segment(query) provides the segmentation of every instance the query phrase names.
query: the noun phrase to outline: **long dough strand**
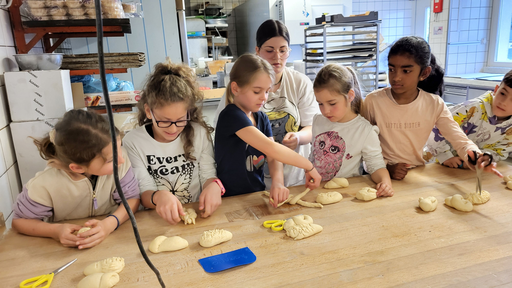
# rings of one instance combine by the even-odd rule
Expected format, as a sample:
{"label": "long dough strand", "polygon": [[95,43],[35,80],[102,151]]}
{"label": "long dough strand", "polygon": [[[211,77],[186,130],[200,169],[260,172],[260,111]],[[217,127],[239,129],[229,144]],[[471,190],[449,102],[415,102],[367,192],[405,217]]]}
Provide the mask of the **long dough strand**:
{"label": "long dough strand", "polygon": [[305,207],[316,208],[323,208],[323,205],[320,203],[315,203],[304,201],[299,199],[297,202],[297,204],[301,205]]}
{"label": "long dough strand", "polygon": [[310,192],[310,189],[309,188],[305,188],[307,189],[303,192],[294,197],[289,203],[293,205],[294,204],[296,204],[298,200],[299,200],[303,197],[309,192]]}

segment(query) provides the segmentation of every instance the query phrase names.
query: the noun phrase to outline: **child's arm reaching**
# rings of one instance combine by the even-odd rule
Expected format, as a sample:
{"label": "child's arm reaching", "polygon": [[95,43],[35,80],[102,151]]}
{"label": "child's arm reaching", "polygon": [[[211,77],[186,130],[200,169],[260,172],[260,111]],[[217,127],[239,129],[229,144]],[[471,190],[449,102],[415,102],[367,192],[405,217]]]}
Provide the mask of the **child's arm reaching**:
{"label": "child's arm reaching", "polygon": [[376,185],[377,191],[377,197],[385,196],[389,197],[394,195],[394,191],[392,187],[390,176],[387,169],[385,168],[381,168],[371,174],[371,177],[374,182],[378,184]]}
{"label": "child's arm reaching", "polygon": [[[267,157],[272,158],[280,162],[298,167],[306,170],[306,187],[312,190],[317,188],[320,184],[321,180],[321,176],[316,170],[311,162],[302,156],[284,146],[272,141],[254,126],[248,126],[237,131],[236,135],[246,143],[265,154]],[[313,178],[313,182],[309,181]]]}
{"label": "child's arm reaching", "polygon": [[290,132],[285,135],[283,139],[282,144],[293,150],[296,150],[300,145],[304,145],[310,143],[312,139],[312,126],[304,126],[300,131],[296,132]]}
{"label": "child's arm reaching", "polygon": [[[272,183],[270,191],[270,199],[274,200],[269,202],[275,209],[279,203],[281,203],[287,199],[289,195],[289,189],[284,186],[283,164],[275,159],[271,157],[267,156],[267,159],[269,170],[270,175],[272,179]],[[273,141],[273,137],[269,137],[270,140]]]}

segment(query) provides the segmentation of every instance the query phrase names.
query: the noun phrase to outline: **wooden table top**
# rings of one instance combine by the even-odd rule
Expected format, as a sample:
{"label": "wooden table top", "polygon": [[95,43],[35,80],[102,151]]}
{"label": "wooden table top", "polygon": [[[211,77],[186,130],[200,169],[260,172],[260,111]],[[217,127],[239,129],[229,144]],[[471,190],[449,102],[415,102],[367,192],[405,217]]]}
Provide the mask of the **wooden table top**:
{"label": "wooden table top", "polygon": [[[488,203],[476,206],[472,212],[459,212],[442,204],[447,196],[475,191],[475,172],[449,168],[434,164],[412,169],[403,181],[394,181],[395,196],[367,202],[358,201],[353,197],[359,188],[374,185],[367,176],[351,178],[349,188],[337,189],[345,196],[341,202],[326,206],[322,209],[287,205],[275,209],[268,205],[268,199],[259,193],[224,198],[222,206],[208,219],[197,219],[196,225],[169,225],[160,218],[155,211],[141,211],[135,214],[145,251],[152,240],[159,235],[171,236],[178,235],[189,241],[189,247],[179,251],[148,255],[160,272],[167,287],[275,287],[279,286],[308,287],[319,285],[329,287],[385,287],[396,286],[419,287],[441,287],[448,286],[469,287],[512,286],[512,193],[498,177],[487,173],[483,177],[483,189],[491,191],[491,199]],[[11,230],[7,232],[0,241],[0,281],[2,287],[17,287],[22,280],[51,271],[78,257],[76,262],[55,277],[51,287],[74,287],[84,277],[82,271],[90,263],[114,256],[124,257],[126,264],[116,287],[159,287],[156,277],[144,261],[137,248],[130,224],[125,223],[97,247],[80,251],[73,248],[64,248],[54,240],[25,236]],[[284,219],[297,214],[308,214],[325,229],[315,236],[297,241],[286,236],[284,231],[274,232],[261,226],[264,220]],[[212,274],[206,273],[198,263],[198,259],[238,249],[248,246],[258,258],[255,263]],[[231,241],[209,248],[203,248],[198,243],[202,232],[215,228],[227,229],[234,234]],[[434,196],[440,201],[436,212],[425,213],[418,208],[418,197]],[[499,169],[505,175],[512,174],[512,167],[500,162]],[[304,200],[314,202],[317,193],[328,190],[318,189],[305,196]],[[301,193],[304,187],[292,187],[291,194]],[[193,207],[197,210],[198,203],[192,203]]]}

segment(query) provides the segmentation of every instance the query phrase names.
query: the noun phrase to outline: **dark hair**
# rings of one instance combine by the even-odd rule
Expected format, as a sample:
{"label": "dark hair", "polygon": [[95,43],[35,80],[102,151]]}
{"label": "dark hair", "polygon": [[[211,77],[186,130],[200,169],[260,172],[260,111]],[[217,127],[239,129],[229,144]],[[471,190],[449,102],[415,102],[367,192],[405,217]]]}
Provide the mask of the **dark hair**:
{"label": "dark hair", "polygon": [[351,88],[355,91],[355,96],[351,104],[351,109],[354,113],[359,114],[361,110],[363,101],[362,98],[360,85],[355,71],[350,67],[346,67],[335,64],[326,64],[317,74],[315,79],[313,88],[316,91],[324,89],[331,91],[344,96],[348,100],[348,94]]}
{"label": "dark hair", "polygon": [[512,70],[510,70],[504,77],[502,81],[502,83],[506,85],[507,86],[512,88]]}
{"label": "dark hair", "polygon": [[271,79],[273,83],[275,78],[275,73],[272,67],[269,62],[258,56],[254,54],[250,53],[246,53],[238,58],[235,62],[231,70],[230,75],[230,81],[227,86],[226,93],[226,105],[233,103],[234,99],[234,95],[231,89],[231,83],[236,83],[240,87],[244,87],[252,82],[255,74],[261,71],[267,73]]}
{"label": "dark hair", "polygon": [[146,117],[145,108],[145,103],[151,109],[168,105],[174,103],[185,102],[187,104],[190,121],[184,129],[182,133],[182,138],[185,157],[189,161],[197,159],[192,155],[193,147],[194,130],[190,122],[198,123],[207,130],[208,140],[212,142],[211,133],[215,130],[207,124],[203,118],[201,107],[197,106],[197,103],[202,103],[204,98],[203,93],[199,90],[193,70],[184,64],[173,64],[168,57],[165,62],[155,64],[153,73],[149,75],[141,94],[141,97],[137,105],[139,111],[138,118],[138,124],[142,126],[148,123],[152,123],[152,121]]}
{"label": "dark hair", "polygon": [[[52,131],[45,137],[41,139],[34,139],[34,143],[37,147],[42,158],[46,160],[57,160],[62,164],[67,167],[72,163],[87,166],[97,155],[101,155],[102,151],[107,145],[111,143],[110,127],[108,122],[105,118],[98,114],[93,112],[88,112],[83,110],[75,109],[65,113],[63,117],[55,126],[54,131]],[[118,134],[117,128],[115,133]]]}
{"label": "dark hair", "polygon": [[290,36],[287,27],[283,23],[278,20],[269,19],[262,23],[259,27],[256,34],[256,46],[260,48],[265,42],[274,37],[283,37],[287,42],[290,46]]}
{"label": "dark hair", "polygon": [[390,49],[388,56],[388,61],[391,56],[402,55],[408,55],[414,59],[414,60],[421,68],[420,75],[429,65],[432,69],[432,71],[428,77],[418,83],[418,87],[427,92],[442,96],[444,84],[444,69],[438,65],[435,57],[431,52],[430,46],[423,38],[416,36],[407,36],[401,38],[394,43]]}

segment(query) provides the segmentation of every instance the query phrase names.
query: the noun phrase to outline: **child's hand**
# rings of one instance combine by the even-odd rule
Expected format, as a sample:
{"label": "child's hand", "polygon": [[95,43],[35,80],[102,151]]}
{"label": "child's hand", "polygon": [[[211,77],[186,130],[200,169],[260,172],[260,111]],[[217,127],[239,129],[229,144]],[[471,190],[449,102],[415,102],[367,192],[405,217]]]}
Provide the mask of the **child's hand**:
{"label": "child's hand", "polygon": [[281,203],[287,199],[289,195],[289,189],[285,187],[282,183],[276,183],[273,181],[271,186],[269,198],[273,200],[268,202],[275,208],[277,208],[277,205]]}
{"label": "child's hand", "polygon": [[390,183],[382,182],[381,182],[376,185],[377,191],[376,193],[377,197],[390,197],[394,195],[394,191]]}
{"label": "child's hand", "polygon": [[310,189],[311,190],[318,188],[322,179],[322,178],[316,169],[315,167],[314,169],[308,172],[307,170],[306,173],[306,182],[305,187]]}
{"label": "child's hand", "polygon": [[69,224],[63,223],[65,224],[54,224],[56,229],[55,230],[55,234],[53,238],[55,240],[59,242],[65,247],[75,247],[77,246],[76,242],[81,239],[72,233],[79,230],[83,227],[73,224]]}
{"label": "child's hand", "polygon": [[[108,219],[114,217],[108,217],[100,221],[96,219],[92,219],[88,221],[83,225],[86,227],[91,227],[91,229],[78,235],[79,239],[76,243],[79,249],[91,248],[99,244],[104,240],[114,231],[117,226],[117,221],[114,219]],[[109,221],[113,221],[110,224]]]}
{"label": "child's hand", "polygon": [[295,151],[295,150],[299,144],[299,138],[296,134],[295,132],[288,132],[284,137],[282,141],[282,144],[291,149]]}
{"label": "child's hand", "polygon": [[388,169],[389,173],[391,178],[397,180],[402,180],[407,175],[408,171],[408,169],[407,169],[409,165],[404,163],[399,163],[391,165],[389,163],[386,168]]}
{"label": "child's hand", "polygon": [[205,210],[201,213],[201,217],[205,218],[209,216],[221,205],[222,201],[221,195],[222,193],[220,187],[215,182],[211,182],[201,193],[199,199],[199,210]]}
{"label": "child's hand", "polygon": [[185,215],[182,204],[175,195],[168,191],[163,190],[159,190],[154,196],[153,200],[156,205],[155,209],[160,217],[162,218],[172,225],[178,224],[181,220],[180,215]]}
{"label": "child's hand", "polygon": [[457,156],[455,156],[443,162],[442,165],[452,168],[457,168],[463,163],[464,163],[463,159]]}
{"label": "child's hand", "polygon": [[[496,162],[492,162],[489,166],[488,164],[490,160],[488,155],[482,154],[478,154],[477,165],[472,165],[469,161],[465,161],[470,169],[475,171],[477,167],[485,172],[492,173],[498,176],[499,177],[503,178],[503,176],[496,168]],[[473,151],[469,150],[467,152],[467,157],[474,159],[475,155],[474,155]]]}

